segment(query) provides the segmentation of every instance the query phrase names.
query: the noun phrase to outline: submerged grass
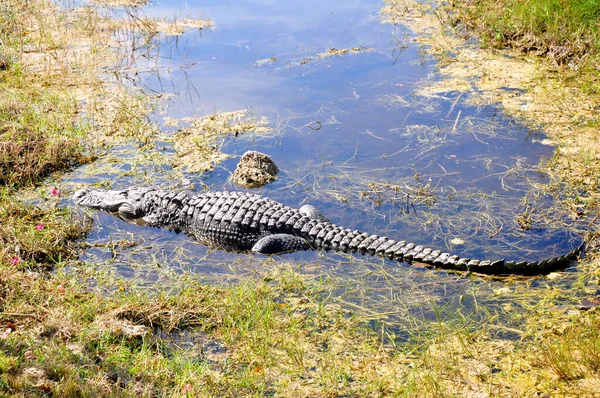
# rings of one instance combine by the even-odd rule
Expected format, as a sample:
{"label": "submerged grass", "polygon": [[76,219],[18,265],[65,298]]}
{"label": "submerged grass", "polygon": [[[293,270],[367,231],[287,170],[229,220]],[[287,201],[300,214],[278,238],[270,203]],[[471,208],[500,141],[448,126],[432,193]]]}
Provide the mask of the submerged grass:
{"label": "submerged grass", "polygon": [[[518,48],[497,49],[475,45],[470,36],[474,33],[486,37],[484,26],[490,29],[499,21],[491,22],[493,18],[511,21],[512,12],[525,12],[527,6],[534,7],[533,14],[548,12],[546,17],[555,21],[555,26],[547,28],[548,32],[561,30],[563,36],[586,37],[590,43],[597,43],[598,26],[590,22],[597,6],[587,1],[565,1],[565,13],[552,6],[545,11],[542,5],[555,2],[471,1],[455,1],[445,7],[433,2],[417,5],[412,1],[390,2],[382,11],[382,19],[394,23],[406,23],[420,33],[416,38],[440,63],[439,73],[442,79],[424,84],[418,89],[418,94],[427,97],[459,92],[459,97],[468,104],[479,106],[501,106],[506,114],[547,135],[542,143],[556,146],[554,157],[540,168],[551,177],[551,183],[544,188],[535,188],[548,194],[557,196],[574,219],[588,223],[585,233],[592,248],[596,246],[598,219],[595,215],[599,207],[600,199],[595,188],[599,183],[600,148],[597,143],[597,112],[598,94],[594,88],[598,83],[597,44],[589,45],[580,60],[573,59],[563,65],[531,53],[525,54]],[[526,26],[515,17],[513,33],[526,28],[531,30],[530,35],[538,34],[545,24]],[[571,9],[585,7],[590,13],[580,22],[571,20],[580,13]],[[471,24],[481,26],[476,30],[463,29]],[[555,43],[548,39],[547,48]],[[510,41],[504,41],[502,46],[510,45]]]}
{"label": "submerged grass", "polygon": [[[491,373],[478,372],[474,385],[485,385],[485,393],[494,396],[526,396],[539,394],[553,396],[596,396],[600,382],[597,366],[598,334],[598,306],[585,313],[565,304],[558,296],[567,297],[582,288],[596,303],[599,272],[597,250],[598,204],[600,200],[594,187],[598,186],[598,147],[593,138],[597,135],[597,118],[594,110],[598,101],[598,3],[590,1],[482,1],[459,0],[443,6],[431,1],[424,5],[409,1],[389,1],[382,11],[382,18],[388,22],[406,24],[420,34],[417,38],[440,63],[441,80],[421,89],[419,94],[427,96],[458,91],[476,105],[500,105],[507,114],[548,133],[546,142],[557,145],[555,157],[542,168],[552,177],[552,183],[545,187],[536,187],[537,191],[558,196],[562,208],[557,213],[569,214],[589,243],[587,259],[579,264],[579,282],[563,290],[560,274],[552,275],[552,282],[534,305],[529,298],[511,292],[510,285],[499,290],[505,310],[523,318],[525,328],[520,330],[518,341],[511,343],[497,339],[490,340],[485,357],[492,360]],[[433,378],[445,392],[454,388],[446,383],[453,375],[442,369],[448,364],[451,371],[459,358],[475,358],[477,342],[453,338],[429,353],[432,367],[439,370]],[[535,208],[525,207],[524,211],[515,221],[524,227],[531,227],[530,222],[540,216]],[[481,38],[484,45],[495,49],[474,47],[471,36],[473,32]],[[490,314],[487,319],[494,319],[501,314]]]}

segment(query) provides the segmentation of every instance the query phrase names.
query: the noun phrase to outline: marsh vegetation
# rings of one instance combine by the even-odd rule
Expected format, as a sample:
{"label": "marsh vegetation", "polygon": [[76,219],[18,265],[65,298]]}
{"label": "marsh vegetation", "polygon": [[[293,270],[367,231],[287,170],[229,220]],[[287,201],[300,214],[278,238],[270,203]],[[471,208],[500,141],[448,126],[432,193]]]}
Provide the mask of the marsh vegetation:
{"label": "marsh vegetation", "polygon": [[[10,0],[0,5],[0,244],[0,392],[13,396],[492,396],[593,396],[600,388],[600,319],[596,243],[598,238],[597,57],[598,10],[593,1],[527,3],[529,14],[520,2],[453,1],[449,9],[407,2],[387,2],[381,19],[394,23],[392,51],[359,40],[286,49],[292,38],[282,35],[250,61],[246,41],[227,39],[238,69],[203,58],[197,63],[219,87],[181,88],[195,62],[183,60],[181,68],[165,64],[163,53],[176,60],[182,51],[173,43],[189,43],[185,31],[219,27],[219,18],[209,21],[185,15],[170,19],[147,17],[136,7],[146,2],[100,1],[81,6],[32,0],[25,2]],[[159,183],[178,188],[230,187],[231,160],[248,146],[269,149],[284,160],[280,176],[268,193],[298,205],[298,196],[324,206],[347,225],[363,225],[389,235],[410,230],[416,239],[478,254],[497,246],[499,251],[545,255],[570,236],[585,236],[591,248],[576,268],[537,278],[486,279],[475,275],[451,274],[349,256],[320,253],[268,259],[211,252],[169,232],[144,229],[73,209],[68,196],[75,187]],[[261,99],[299,107],[294,112],[243,109],[249,92]],[[415,65],[427,65],[414,81],[388,65]],[[244,68],[261,84],[253,92],[231,71]],[[222,90],[229,112],[216,112],[209,95]],[[321,92],[335,89],[333,74],[346,77],[338,100]],[[556,150],[523,137],[523,130],[545,132],[538,140],[556,145]],[[509,44],[542,58],[498,52]],[[375,36],[382,36],[377,20],[360,18],[363,33],[376,24]],[[377,75],[350,85],[370,64]],[[262,76],[266,70],[285,84],[269,87]],[[290,101],[289,85],[307,103]],[[497,156],[488,149],[518,152],[518,156]],[[472,34],[494,49],[479,49]],[[416,88],[408,94],[397,89],[405,85]],[[244,27],[223,28],[224,35]],[[193,99],[169,103],[174,96]]]}

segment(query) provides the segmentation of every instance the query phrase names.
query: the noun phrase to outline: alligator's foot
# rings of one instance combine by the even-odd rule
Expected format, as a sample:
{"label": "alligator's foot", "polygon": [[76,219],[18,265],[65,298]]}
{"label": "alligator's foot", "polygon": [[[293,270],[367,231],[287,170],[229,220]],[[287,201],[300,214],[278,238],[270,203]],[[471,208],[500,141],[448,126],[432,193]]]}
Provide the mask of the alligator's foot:
{"label": "alligator's foot", "polygon": [[256,253],[268,255],[285,253],[297,251],[311,250],[313,249],[309,242],[303,238],[297,236],[286,234],[272,234],[274,235],[269,235],[262,238],[255,243],[251,250]]}

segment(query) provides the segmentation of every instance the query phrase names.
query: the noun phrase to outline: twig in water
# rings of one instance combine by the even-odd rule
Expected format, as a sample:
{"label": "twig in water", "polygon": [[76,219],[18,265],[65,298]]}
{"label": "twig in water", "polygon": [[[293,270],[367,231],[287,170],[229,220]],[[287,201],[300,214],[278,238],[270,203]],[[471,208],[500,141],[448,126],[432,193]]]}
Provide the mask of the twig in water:
{"label": "twig in water", "polygon": [[314,121],[312,121],[306,124],[304,127],[307,127],[313,130],[319,130],[322,128],[322,124],[320,121],[316,120]]}
{"label": "twig in water", "polygon": [[452,132],[455,132],[456,130],[457,125],[462,112],[462,110],[459,110],[454,124],[453,127]]}

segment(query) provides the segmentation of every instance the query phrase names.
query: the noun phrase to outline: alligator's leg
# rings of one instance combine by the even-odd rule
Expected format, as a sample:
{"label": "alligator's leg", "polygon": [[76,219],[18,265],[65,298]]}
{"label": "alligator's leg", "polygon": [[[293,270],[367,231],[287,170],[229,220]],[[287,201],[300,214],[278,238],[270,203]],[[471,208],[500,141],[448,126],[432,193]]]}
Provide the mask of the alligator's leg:
{"label": "alligator's leg", "polygon": [[251,249],[254,252],[267,255],[285,253],[297,251],[311,250],[313,249],[309,242],[302,237],[286,234],[272,234],[264,237],[258,240]]}
{"label": "alligator's leg", "polygon": [[318,210],[313,206],[311,205],[303,205],[303,206],[299,208],[299,212],[303,215],[317,220],[329,222],[329,220]]}

